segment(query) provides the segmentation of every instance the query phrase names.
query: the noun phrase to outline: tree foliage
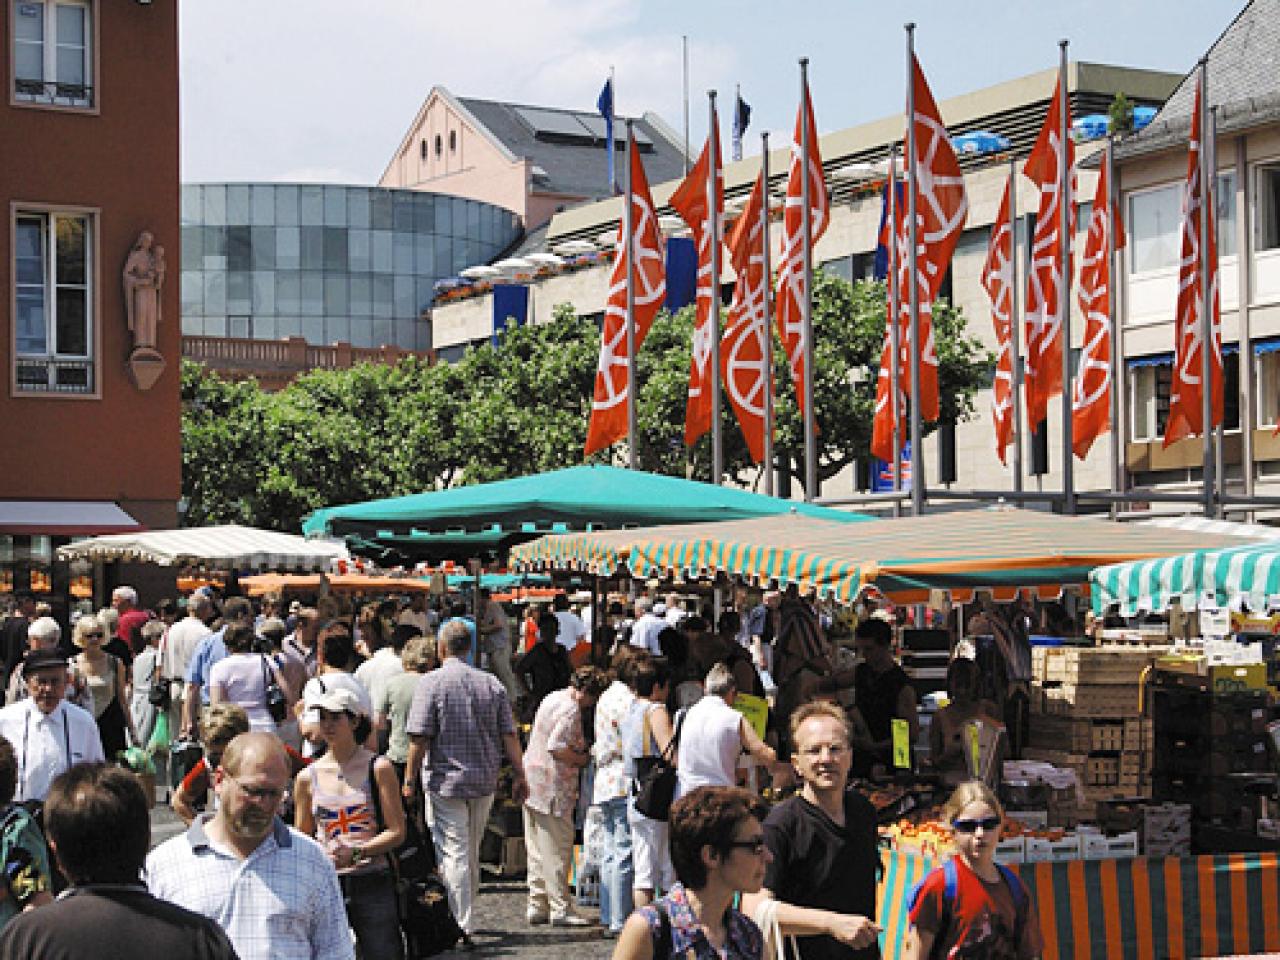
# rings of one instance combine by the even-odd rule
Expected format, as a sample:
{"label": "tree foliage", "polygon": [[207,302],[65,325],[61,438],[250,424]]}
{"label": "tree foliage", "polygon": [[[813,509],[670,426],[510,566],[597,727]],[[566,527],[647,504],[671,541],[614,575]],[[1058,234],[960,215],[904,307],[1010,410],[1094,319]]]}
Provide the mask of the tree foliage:
{"label": "tree foliage", "polygon": [[[251,381],[225,381],[193,362],[183,366],[183,488],[189,524],[237,522],[295,532],[306,514],[319,507],[549,471],[582,462],[600,339],[598,327],[565,304],[546,325],[507,328],[494,342],[470,348],[459,362],[430,364],[411,359],[394,366],[363,364],[347,370],[313,371],[273,394]],[[868,453],[876,374],[884,330],[885,296],[883,284],[848,282],[819,273],[815,277],[815,396],[820,435],[819,476],[825,481]],[[692,307],[656,318],[639,356],[638,457],[642,470],[710,480],[711,448],[709,435],[687,450],[682,441],[694,313]],[[934,312],[945,422],[959,422],[972,414],[975,391],[989,380],[991,359],[965,331],[963,316],[943,303]],[[775,347],[777,452],[793,477],[803,480],[803,430],[783,352]],[[727,399],[721,406],[726,471],[740,482],[752,484],[759,479]]]}

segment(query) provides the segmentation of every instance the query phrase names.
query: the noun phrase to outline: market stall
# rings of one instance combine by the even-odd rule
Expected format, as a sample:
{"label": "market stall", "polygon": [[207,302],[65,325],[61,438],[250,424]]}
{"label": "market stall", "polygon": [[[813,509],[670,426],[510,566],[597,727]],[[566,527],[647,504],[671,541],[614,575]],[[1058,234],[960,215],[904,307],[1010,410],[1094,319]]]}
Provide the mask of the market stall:
{"label": "market stall", "polygon": [[191,566],[222,570],[328,570],[333,562],[348,556],[345,546],[340,543],[236,525],[217,526],[117,534],[75,541],[57,549],[59,560],[117,561],[154,564],[162,567]]}
{"label": "market stall", "polygon": [[1176,602],[1182,609],[1193,610],[1206,599],[1218,606],[1237,610],[1246,605],[1255,612],[1267,611],[1270,598],[1280,595],[1280,542],[1263,541],[1255,544],[1213,549],[1199,549],[1173,556],[1101,566],[1090,574],[1094,612],[1101,613],[1115,605],[1123,616],[1134,616],[1141,612],[1165,611]]}

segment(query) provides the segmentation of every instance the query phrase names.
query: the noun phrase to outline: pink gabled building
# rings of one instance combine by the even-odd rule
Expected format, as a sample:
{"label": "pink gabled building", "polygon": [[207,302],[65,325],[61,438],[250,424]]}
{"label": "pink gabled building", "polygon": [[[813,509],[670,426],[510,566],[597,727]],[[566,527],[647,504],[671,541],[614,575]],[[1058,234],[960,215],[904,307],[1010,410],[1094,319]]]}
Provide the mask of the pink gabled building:
{"label": "pink gabled building", "polygon": [[[527,233],[545,225],[556,212],[578,203],[610,197],[604,119],[594,110],[571,110],[456,97],[440,85],[430,91],[379,180],[379,186],[442,193],[495,204],[518,214]],[[684,155],[678,136],[654,113],[635,119],[634,128],[650,183],[681,177],[684,170]],[[623,118],[619,117],[615,125],[619,177],[621,169]]]}

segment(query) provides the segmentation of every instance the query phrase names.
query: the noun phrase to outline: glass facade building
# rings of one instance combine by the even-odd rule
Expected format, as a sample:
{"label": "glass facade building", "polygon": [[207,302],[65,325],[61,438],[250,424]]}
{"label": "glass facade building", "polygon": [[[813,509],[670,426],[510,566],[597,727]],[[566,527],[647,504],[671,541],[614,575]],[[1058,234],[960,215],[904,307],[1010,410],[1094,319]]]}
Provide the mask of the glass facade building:
{"label": "glass facade building", "polygon": [[394,345],[405,349],[428,350],[432,337],[426,313],[432,302],[435,282],[470,266],[492,261],[521,235],[516,213],[484,202],[431,193],[358,186],[266,183],[262,184],[195,184],[182,186],[181,227],[182,236],[181,275],[182,333],[186,335],[273,340],[299,335],[315,346],[343,342],[359,347]]}

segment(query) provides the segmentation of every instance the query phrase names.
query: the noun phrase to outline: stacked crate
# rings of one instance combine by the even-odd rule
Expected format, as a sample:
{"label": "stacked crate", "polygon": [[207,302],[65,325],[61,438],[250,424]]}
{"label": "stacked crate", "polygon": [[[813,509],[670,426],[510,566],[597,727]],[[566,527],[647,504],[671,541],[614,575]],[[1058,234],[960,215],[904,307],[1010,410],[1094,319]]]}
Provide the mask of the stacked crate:
{"label": "stacked crate", "polygon": [[1195,822],[1252,832],[1260,812],[1258,785],[1272,777],[1267,728],[1272,715],[1266,690],[1215,691],[1207,677],[1160,671],[1152,686],[1152,715],[1155,728],[1156,760],[1153,773],[1155,798],[1190,804]]}
{"label": "stacked crate", "polygon": [[1151,726],[1142,718],[1140,683],[1143,673],[1165,649],[1140,645],[1033,649],[1033,706],[1026,756],[1076,770],[1085,796],[1081,816],[1087,818],[1098,800],[1144,795],[1148,787],[1153,746]]}

